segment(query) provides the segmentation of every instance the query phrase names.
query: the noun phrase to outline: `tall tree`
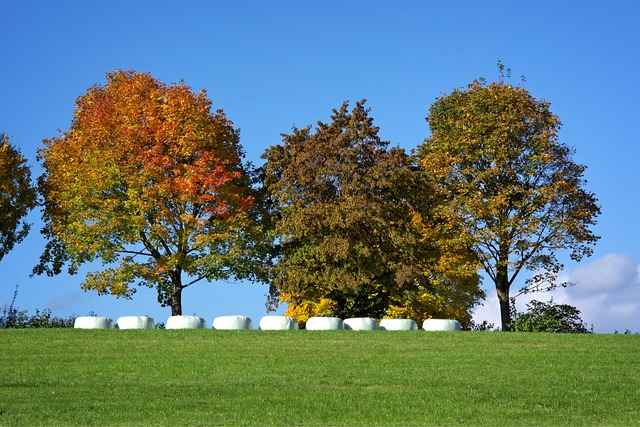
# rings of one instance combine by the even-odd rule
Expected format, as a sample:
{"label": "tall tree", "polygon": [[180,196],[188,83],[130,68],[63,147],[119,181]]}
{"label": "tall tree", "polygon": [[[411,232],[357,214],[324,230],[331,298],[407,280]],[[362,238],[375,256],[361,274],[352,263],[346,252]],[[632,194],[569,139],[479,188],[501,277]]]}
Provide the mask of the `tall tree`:
{"label": "tall tree", "polygon": [[[331,307],[333,314],[343,317],[361,316],[382,317],[391,306],[405,304],[408,296],[434,293],[435,285],[426,271],[437,257],[437,250],[421,238],[411,216],[418,207],[423,211],[428,209],[430,198],[414,160],[399,148],[388,148],[389,143],[379,139],[378,130],[361,100],[350,113],[347,102],[333,112],[330,123],[318,123],[314,134],[310,126],[282,136],[284,144],[269,148],[263,156],[267,161],[265,167],[265,188],[273,203],[277,217],[274,230],[282,249],[273,269],[274,286],[296,312],[322,307]],[[461,298],[466,305],[472,298]]]}
{"label": "tall tree", "polygon": [[182,314],[182,290],[200,281],[250,276],[252,264],[247,244],[255,201],[247,166],[242,163],[243,153],[237,132],[221,110],[211,112],[211,102],[204,91],[196,94],[183,84],[165,85],[148,74],[129,71],[118,71],[107,74],[107,84],[92,87],[78,99],[70,129],[57,137],[45,140],[39,155],[46,172],[40,179],[40,188],[45,199],[45,233],[50,239],[36,273],[59,273],[64,261],[69,261],[72,274],[83,263],[101,259],[106,266],[104,270],[87,275],[81,287],[128,298],[136,291],[132,284],[157,288],[159,303],[171,306],[173,316]]}
{"label": "tall tree", "polygon": [[36,206],[36,190],[31,181],[31,173],[25,159],[17,148],[12,144],[8,135],[0,132],[0,260],[14,248],[15,244],[21,243],[30,230],[30,226],[25,220],[26,215]]}
{"label": "tall tree", "polygon": [[523,269],[535,272],[521,291],[549,290],[558,285],[557,278],[562,266],[555,255],[558,250],[570,250],[571,259],[578,261],[593,252],[591,247],[598,239],[590,229],[600,211],[595,196],[585,190],[584,166],[572,161],[573,150],[559,141],[558,134],[561,124],[559,118],[551,112],[549,103],[535,98],[522,86],[512,86],[502,79],[498,82],[473,81],[466,89],[459,89],[437,99],[430,107],[427,119],[432,134],[419,149],[421,166],[440,193],[441,206],[435,210],[441,220],[457,236],[456,240],[469,249],[494,283],[500,304],[502,329],[507,330],[511,320],[509,307],[511,286]]}

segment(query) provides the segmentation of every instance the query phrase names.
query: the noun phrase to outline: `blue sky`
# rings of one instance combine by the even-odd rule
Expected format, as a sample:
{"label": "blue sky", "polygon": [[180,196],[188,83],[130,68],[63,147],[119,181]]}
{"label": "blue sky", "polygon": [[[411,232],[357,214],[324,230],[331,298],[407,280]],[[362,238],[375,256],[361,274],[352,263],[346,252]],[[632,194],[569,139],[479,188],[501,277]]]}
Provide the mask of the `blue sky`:
{"label": "blue sky", "polygon": [[[595,231],[602,236],[592,256],[579,264],[567,262],[565,274],[578,285],[553,293],[554,301],[575,305],[597,332],[640,331],[640,234],[638,230],[640,175],[635,166],[640,155],[636,124],[639,115],[640,3],[635,1],[391,1],[109,1],[66,1],[0,0],[0,131],[8,132],[34,169],[34,177],[41,173],[35,154],[42,140],[69,128],[75,99],[93,85],[105,83],[105,73],[119,68],[147,72],[167,83],[183,80],[195,90],[206,89],[216,108],[222,108],[239,129],[248,160],[258,163],[266,147],[282,142],[279,134],[323,120],[346,99],[353,102],[365,98],[383,139],[407,149],[415,148],[429,133],[424,117],[435,98],[480,77],[496,79],[498,59],[511,69],[514,82],[526,75],[526,86],[535,97],[547,99],[562,121],[561,140],[576,149],[575,161],[587,165],[588,189],[596,194],[603,211]],[[92,311],[115,319],[122,315],[147,314],[164,323],[171,311],[158,305],[154,291],[141,289],[131,302],[79,290],[81,276],[29,277],[44,244],[38,232],[41,225],[38,211],[29,216],[34,228],[29,238],[0,262],[0,307],[10,302],[16,285],[20,285],[16,306],[29,310],[51,308],[57,316],[82,315]],[[201,315],[209,323],[218,315],[239,314],[251,316],[256,324],[264,313],[264,285],[228,282],[195,285],[183,294],[184,313]],[[499,314],[490,283],[485,283],[490,297],[477,311],[476,318],[498,323]]]}

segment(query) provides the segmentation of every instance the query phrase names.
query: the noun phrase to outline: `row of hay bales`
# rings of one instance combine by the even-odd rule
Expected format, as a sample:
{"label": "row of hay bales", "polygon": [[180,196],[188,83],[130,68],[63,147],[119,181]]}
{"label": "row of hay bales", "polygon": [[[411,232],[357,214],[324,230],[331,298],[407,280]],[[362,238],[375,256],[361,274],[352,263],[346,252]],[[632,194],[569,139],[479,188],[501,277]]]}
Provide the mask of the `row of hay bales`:
{"label": "row of hay bales", "polygon": [[[313,317],[307,320],[305,330],[419,330],[416,321],[409,319],[383,319],[379,322],[372,318],[351,318],[343,320],[336,317]],[[115,324],[111,318],[97,316],[83,316],[76,318],[74,327],[80,329],[153,329],[155,325],[153,318],[146,316],[125,316],[118,318]],[[251,318],[244,316],[220,316],[213,320],[212,329],[223,330],[253,330],[253,324]],[[299,330],[298,321],[294,318],[283,316],[263,316],[259,322],[258,329],[263,330]],[[203,318],[195,316],[170,316],[165,325],[165,329],[196,329],[207,328],[207,324]],[[461,330],[460,324],[457,320],[445,319],[428,319],[423,322],[422,329],[428,331],[457,331]]]}

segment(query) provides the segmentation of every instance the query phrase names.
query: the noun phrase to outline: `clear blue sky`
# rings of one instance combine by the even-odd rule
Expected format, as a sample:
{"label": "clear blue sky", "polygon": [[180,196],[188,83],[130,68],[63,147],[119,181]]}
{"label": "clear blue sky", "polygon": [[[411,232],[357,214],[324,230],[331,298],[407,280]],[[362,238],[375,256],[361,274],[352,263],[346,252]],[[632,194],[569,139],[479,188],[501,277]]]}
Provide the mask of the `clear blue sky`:
{"label": "clear blue sky", "polygon": [[[640,176],[636,166],[640,153],[636,122],[639,116],[640,2],[632,1],[374,1],[84,1],[0,0],[0,131],[8,132],[39,175],[36,151],[43,140],[69,128],[75,99],[93,85],[105,83],[104,73],[120,68],[149,73],[168,83],[183,80],[195,90],[206,89],[216,108],[222,108],[239,129],[248,158],[258,164],[265,148],[281,142],[281,133],[329,118],[330,112],[345,100],[353,102],[366,98],[384,139],[411,150],[429,135],[424,117],[435,98],[480,77],[496,79],[498,59],[511,69],[514,82],[526,75],[526,86],[537,98],[546,98],[563,122],[561,140],[577,149],[575,160],[587,165],[588,189],[597,195],[603,212],[595,231],[602,236],[592,257],[579,264],[567,263],[566,274],[579,285],[554,293],[554,301],[574,304],[597,332],[640,331],[640,239],[638,228]],[[158,305],[154,291],[141,289],[132,302],[80,291],[81,276],[28,277],[44,245],[38,231],[41,226],[38,211],[29,217],[34,224],[30,237],[0,262],[0,306],[10,302],[16,284],[21,285],[16,306],[30,310],[51,308],[57,316],[82,315],[92,311],[115,319],[122,315],[147,314],[164,323],[171,311]],[[249,315],[256,324],[264,313],[265,287],[246,283],[199,284],[184,291],[184,313],[202,315],[209,325],[215,316],[230,314]],[[477,312],[477,318],[498,322],[498,306],[492,296]],[[487,282],[489,296],[495,294]]]}

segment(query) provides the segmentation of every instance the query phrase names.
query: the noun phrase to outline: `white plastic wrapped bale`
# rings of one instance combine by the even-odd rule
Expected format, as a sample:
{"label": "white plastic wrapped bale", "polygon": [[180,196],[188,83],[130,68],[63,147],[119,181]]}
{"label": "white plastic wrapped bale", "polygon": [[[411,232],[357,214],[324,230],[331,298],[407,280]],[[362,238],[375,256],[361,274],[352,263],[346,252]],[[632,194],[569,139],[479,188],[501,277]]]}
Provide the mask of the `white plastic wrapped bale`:
{"label": "white plastic wrapped bale", "polygon": [[305,329],[310,330],[340,330],[344,329],[343,323],[342,319],[334,317],[312,317],[307,320]]}
{"label": "white plastic wrapped bale", "polygon": [[206,327],[206,323],[204,319],[200,317],[194,316],[172,316],[167,319],[165,327],[167,329],[198,329]]}
{"label": "white plastic wrapped bale", "polygon": [[378,329],[378,323],[375,319],[369,318],[350,318],[344,320],[343,325],[344,323],[344,329],[349,330],[363,331],[376,330]]}
{"label": "white plastic wrapped bale", "polygon": [[456,320],[446,319],[426,319],[423,324],[423,330],[428,331],[460,331],[461,327],[460,322]]}
{"label": "white plastic wrapped bale", "polygon": [[298,330],[298,324],[297,319],[291,317],[283,316],[265,316],[260,319],[259,328],[261,330]]}
{"label": "white plastic wrapped bale", "polygon": [[119,329],[154,329],[154,319],[147,316],[123,316],[119,317],[116,323]]}
{"label": "white plastic wrapped bale", "polygon": [[80,316],[75,319],[74,324],[74,328],[81,329],[114,329],[114,324],[111,318],[96,316]]}
{"label": "white plastic wrapped bale", "polygon": [[253,328],[252,320],[248,317],[244,316],[219,316],[214,319],[213,324],[213,329],[224,330],[252,330]]}
{"label": "white plastic wrapped bale", "polygon": [[382,319],[380,323],[379,329],[384,330],[394,331],[413,330],[418,330],[418,326],[415,320],[409,319]]}

